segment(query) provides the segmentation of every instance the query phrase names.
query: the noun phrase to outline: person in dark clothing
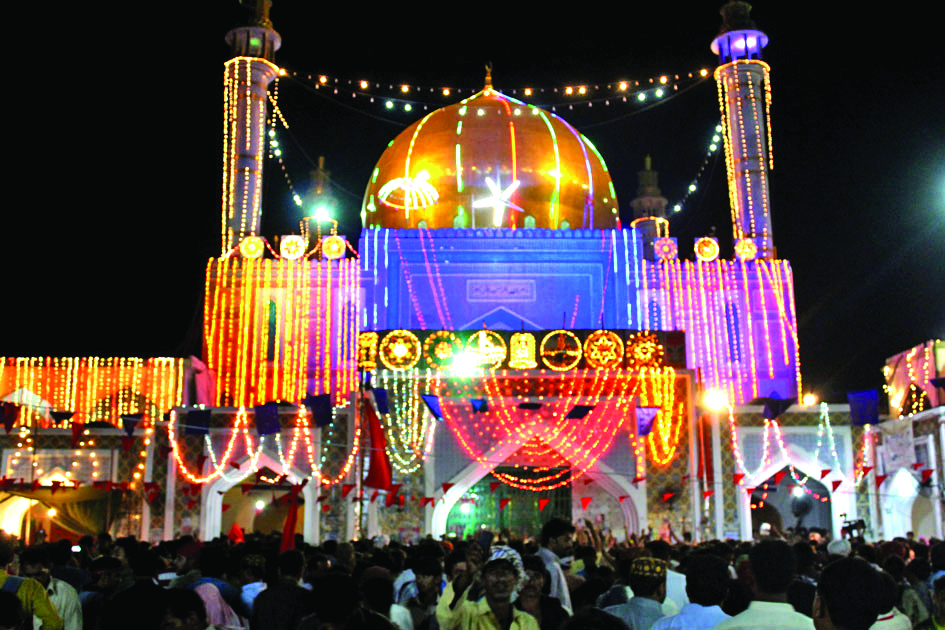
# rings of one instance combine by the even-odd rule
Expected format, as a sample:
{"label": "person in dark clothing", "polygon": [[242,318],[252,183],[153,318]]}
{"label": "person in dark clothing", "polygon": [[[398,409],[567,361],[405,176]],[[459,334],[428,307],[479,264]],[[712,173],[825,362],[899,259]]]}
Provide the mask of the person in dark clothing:
{"label": "person in dark clothing", "polygon": [[522,562],[526,575],[526,580],[520,591],[518,599],[514,603],[515,607],[532,615],[538,622],[541,630],[557,630],[569,617],[568,613],[562,606],[559,600],[544,594],[544,587],[550,578],[543,560],[537,556],[523,556]]}
{"label": "person in dark clothing", "polygon": [[788,590],[787,598],[789,603],[793,606],[795,610],[807,616],[812,618],[813,603],[816,593],[817,584],[814,570],[816,555],[808,542],[800,541],[792,546],[796,562],[797,572]]}
{"label": "person in dark clothing", "polygon": [[134,584],[116,593],[103,619],[102,630],[121,630],[128,627],[128,619],[135,619],[135,630],[160,630],[165,608],[168,591],[157,584],[156,578],[162,566],[162,562],[155,552],[151,550],[135,549],[130,553],[129,564],[134,576]]}
{"label": "person in dark clothing", "polygon": [[256,597],[251,618],[251,630],[295,630],[302,618],[314,611],[311,593],[301,585],[301,579],[305,568],[304,555],[295,549],[281,553],[278,559],[278,579]]}
{"label": "person in dark clothing", "polygon": [[818,630],[868,630],[876,620],[881,611],[881,604],[878,600],[882,588],[879,573],[861,558],[846,558],[829,564],[823,570],[817,588],[817,595],[813,609],[814,626]]}
{"label": "person in dark clothing", "polygon": [[205,606],[203,601],[194,590],[183,588],[175,588],[167,591],[164,611],[160,618],[160,630],[206,630],[208,626]]}

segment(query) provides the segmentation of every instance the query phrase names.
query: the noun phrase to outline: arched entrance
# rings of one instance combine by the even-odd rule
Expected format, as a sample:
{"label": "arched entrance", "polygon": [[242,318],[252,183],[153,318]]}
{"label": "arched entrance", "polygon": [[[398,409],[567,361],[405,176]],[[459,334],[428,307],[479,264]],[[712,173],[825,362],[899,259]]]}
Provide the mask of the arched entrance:
{"label": "arched entrance", "polygon": [[[225,476],[219,476],[203,488],[200,522],[200,538],[205,541],[226,534],[223,530],[223,509],[224,495],[247,475],[251,474],[252,462],[251,458],[245,455],[238,461],[240,469],[234,469]],[[319,539],[319,516],[316,503],[320,483],[311,479],[302,490],[301,495],[304,501],[304,505],[301,511],[304,519],[303,534],[305,541],[316,545]],[[267,467],[273,470],[282,470],[281,464],[275,456],[264,449],[260,453],[256,463],[257,468]],[[285,473],[290,484],[300,484],[306,479],[305,475],[295,468],[291,468]]]}

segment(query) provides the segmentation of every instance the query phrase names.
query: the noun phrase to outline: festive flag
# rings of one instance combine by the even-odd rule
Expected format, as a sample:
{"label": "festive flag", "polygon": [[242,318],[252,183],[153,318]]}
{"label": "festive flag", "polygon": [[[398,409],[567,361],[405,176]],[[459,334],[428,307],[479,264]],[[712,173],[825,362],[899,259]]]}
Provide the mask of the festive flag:
{"label": "festive flag", "polygon": [[933,469],[925,469],[921,471],[922,477],[922,483],[926,483],[930,480],[933,473]]}
{"label": "festive flag", "polygon": [[911,465],[913,470],[917,470],[925,465],[925,464],[921,462],[917,462]]}
{"label": "festive flag", "polygon": [[132,436],[137,425],[143,417],[143,413],[135,413],[133,414],[125,414],[120,416],[123,429],[128,436]]}
{"label": "festive flag", "polygon": [[57,491],[61,489],[62,484],[62,480],[54,480],[50,482],[51,490],[51,495],[55,495]]}
{"label": "festive flag", "polygon": [[512,499],[508,498],[501,498],[499,503],[500,511],[504,511],[505,507],[508,506]]}
{"label": "festive flag", "polygon": [[862,475],[864,476],[874,469],[874,467],[872,466],[867,466],[862,469]]}
{"label": "festive flag", "polygon": [[350,492],[357,486],[354,484],[342,484],[342,498],[346,498]]}
{"label": "festive flag", "polygon": [[472,408],[473,413],[485,413],[489,411],[488,403],[486,399],[469,399],[470,404]]}
{"label": "festive flag", "polygon": [[50,414],[53,424],[57,425],[61,424],[64,420],[69,420],[76,413],[73,411],[50,411]]}
{"label": "festive flag", "polygon": [[619,503],[623,503],[626,499],[630,498],[629,495],[622,495],[618,497],[618,501]]}
{"label": "festive flag", "polygon": [[390,413],[389,408],[389,404],[388,393],[386,389],[379,388],[375,388],[371,390],[373,392],[374,400],[378,413],[382,414],[386,414]]}
{"label": "festive flag", "polygon": [[242,494],[244,495],[251,491],[254,487],[254,484],[250,483],[241,483],[240,486]]}
{"label": "festive flag", "polygon": [[421,397],[432,415],[437,420],[443,420],[443,415],[438,396],[427,394],[421,394]]}
{"label": "festive flag", "polygon": [[533,411],[538,410],[542,407],[542,403],[530,402],[521,402],[516,406],[520,409],[525,410],[529,410]]}
{"label": "festive flag", "polygon": [[385,499],[385,505],[388,507],[392,506],[398,499],[398,494],[400,487],[401,489],[402,484],[391,484],[389,490]]}
{"label": "festive flag", "polygon": [[539,511],[541,512],[547,506],[551,499],[547,498],[540,498],[538,499],[538,503]]}
{"label": "festive flag", "polygon": [[753,494],[756,489],[756,487],[746,487],[745,490],[746,492],[749,496]]}
{"label": "festive flag", "polygon": [[594,406],[584,405],[575,405],[565,416],[566,419],[581,419],[587,416],[594,408]]}
{"label": "festive flag", "polygon": [[221,513],[224,513],[231,508],[231,505],[229,504],[225,504],[225,502],[222,506]]}
{"label": "festive flag", "polygon": [[638,475],[632,481],[632,482],[635,486],[637,483],[645,481],[646,477]]}
{"label": "festive flag", "polygon": [[427,505],[432,505],[434,502],[434,497],[420,497],[419,502],[421,508]]}
{"label": "festive flag", "polygon": [[835,492],[838,488],[843,482],[843,480],[833,480],[832,483],[832,490]]}
{"label": "festive flag", "polygon": [[374,502],[378,497],[380,493],[377,489],[372,494],[370,498],[370,503],[374,503]]}
{"label": "festive flag", "polygon": [[75,448],[79,445],[80,439],[83,434],[84,429],[85,425],[77,422],[73,422],[71,426],[72,438],[72,447]]}
{"label": "festive flag", "polygon": [[323,394],[319,395],[308,395],[303,399],[303,403],[308,409],[314,421],[316,427],[322,427],[329,426],[332,422],[332,407],[330,394]]}
{"label": "festive flag", "polygon": [[593,483],[593,479],[585,478],[583,481],[583,483],[585,487]]}
{"label": "festive flag", "polygon": [[848,400],[850,407],[851,424],[854,426],[860,426],[868,424],[876,424],[878,420],[878,412],[879,399],[877,390],[867,390],[856,392],[848,392]]}
{"label": "festive flag", "polygon": [[714,494],[714,490],[705,490],[707,491],[703,491],[703,499],[707,499],[708,498]]}
{"label": "festive flag", "polygon": [[382,426],[373,405],[366,403],[362,407],[367,424],[370,439],[369,468],[368,474],[363,483],[365,486],[383,490],[388,490],[392,488],[392,469],[387,450],[387,443]]}
{"label": "festive flag", "polygon": [[331,509],[331,508],[330,504],[326,504],[328,503],[322,505],[322,511],[325,513],[329,512]]}
{"label": "festive flag", "polygon": [[888,476],[887,474],[882,474],[884,475],[877,475],[875,476],[875,480],[876,488],[879,488],[884,481],[885,481]]}
{"label": "festive flag", "polygon": [[586,511],[586,510],[592,501],[593,497],[581,497],[581,499],[582,511]]}
{"label": "festive flag", "polygon": [[823,479],[832,472],[832,469],[823,469],[822,468],[820,477],[821,481]]}
{"label": "festive flag", "polygon": [[445,494],[456,484],[450,483],[443,483],[441,486],[444,494]]}
{"label": "festive flag", "polygon": [[733,482],[735,485],[739,485],[745,476],[745,474],[743,473],[735,473],[731,476],[733,477]]}
{"label": "festive flag", "polygon": [[184,429],[184,435],[205,436],[209,434],[209,427],[212,409],[207,408],[202,409],[194,409],[186,411]]}
{"label": "festive flag", "polygon": [[778,471],[774,476],[774,484],[776,485],[780,484],[782,480],[786,474],[786,471]]}
{"label": "festive flag", "polygon": [[662,502],[665,503],[670,499],[675,496],[676,492],[664,492],[662,495]]}
{"label": "festive flag", "polygon": [[945,377],[939,377],[935,378],[931,378],[929,381],[935,388],[945,388]]}
{"label": "festive flag", "polygon": [[0,403],[0,417],[2,417],[2,422],[6,433],[9,434],[11,431],[16,418],[17,410],[17,404],[7,401]]}
{"label": "festive flag", "polygon": [[232,460],[229,463],[230,467],[235,468],[233,469],[239,470],[240,468],[240,463],[236,461]]}
{"label": "festive flag", "polygon": [[500,485],[500,482],[490,482],[489,485],[490,488],[490,492],[494,494],[496,490]]}
{"label": "festive flag", "polygon": [[645,436],[649,434],[652,428],[654,421],[660,410],[660,407],[636,407],[637,429],[637,436]]}
{"label": "festive flag", "polygon": [[258,405],[254,406],[255,423],[257,434],[260,436],[276,434],[280,432],[281,428],[279,420],[279,408],[277,402],[268,402],[262,405]]}
{"label": "festive flag", "polygon": [[764,404],[763,417],[770,420],[775,420],[796,402],[796,398],[779,399],[777,392],[772,392],[770,396],[764,399]]}

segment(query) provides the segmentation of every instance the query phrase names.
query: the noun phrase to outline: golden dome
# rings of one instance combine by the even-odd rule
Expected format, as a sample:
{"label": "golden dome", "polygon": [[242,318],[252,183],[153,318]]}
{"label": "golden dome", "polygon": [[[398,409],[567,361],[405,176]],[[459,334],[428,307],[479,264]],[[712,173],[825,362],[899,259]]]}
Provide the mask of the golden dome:
{"label": "golden dome", "polygon": [[383,153],[374,170],[363,201],[362,222],[365,226],[386,228],[525,227],[562,229],[577,228],[611,228],[619,226],[618,207],[608,169],[593,144],[559,116],[501,94],[488,85],[484,90],[456,104],[433,111],[398,135]]}

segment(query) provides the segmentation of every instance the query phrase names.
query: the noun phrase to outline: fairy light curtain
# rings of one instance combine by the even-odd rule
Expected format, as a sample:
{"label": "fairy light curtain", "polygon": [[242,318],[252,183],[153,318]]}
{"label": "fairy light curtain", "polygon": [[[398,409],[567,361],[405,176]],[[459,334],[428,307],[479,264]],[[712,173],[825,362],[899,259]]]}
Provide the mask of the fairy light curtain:
{"label": "fairy light curtain", "polygon": [[216,376],[217,406],[257,405],[274,400],[301,401],[306,395],[330,393],[336,403],[346,398],[358,385],[355,364],[358,333],[358,298],[360,279],[357,259],[320,260],[252,259],[228,257],[210,260],[207,267],[204,316],[204,355]]}
{"label": "fairy light curtain", "polygon": [[184,389],[184,360],[179,358],[55,357],[0,357],[0,394],[4,400],[14,403],[18,406],[17,422],[20,426],[57,427],[50,412],[74,412],[70,421],[83,423],[102,421],[120,426],[119,416],[142,413],[149,419],[156,419],[171,408],[181,403]]}

